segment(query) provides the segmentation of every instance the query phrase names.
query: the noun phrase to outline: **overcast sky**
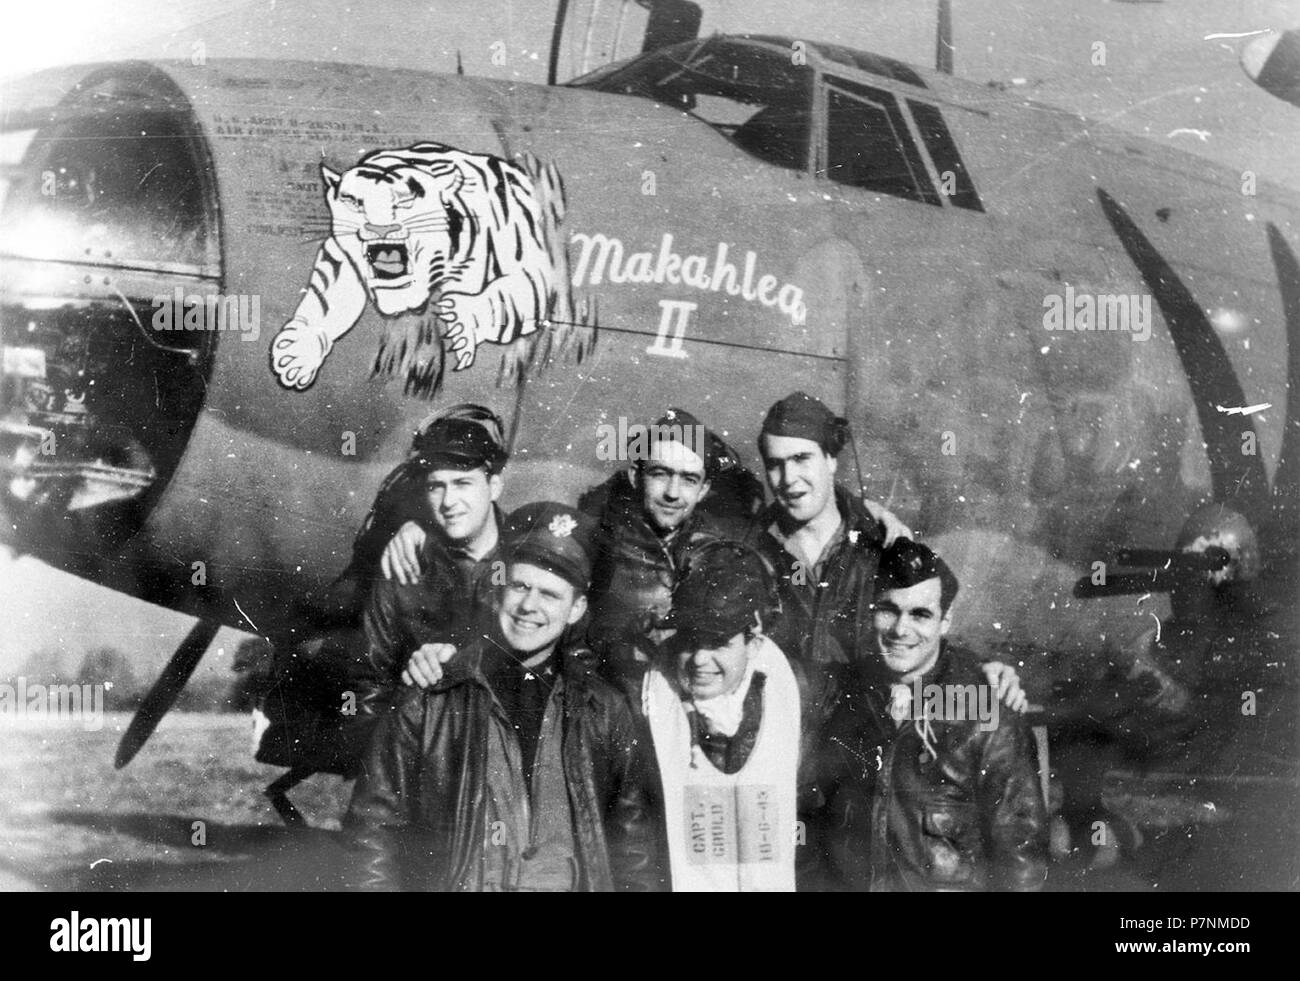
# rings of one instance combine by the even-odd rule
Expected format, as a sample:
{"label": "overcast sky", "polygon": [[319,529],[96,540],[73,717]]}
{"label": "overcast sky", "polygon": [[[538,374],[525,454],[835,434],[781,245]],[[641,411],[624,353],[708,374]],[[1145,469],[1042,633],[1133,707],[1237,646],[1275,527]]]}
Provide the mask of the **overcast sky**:
{"label": "overcast sky", "polygon": [[[1240,49],[1249,37],[1218,37],[1300,26],[1300,4],[1293,0],[1169,0],[1165,2],[1122,2],[1118,0],[953,0],[956,74],[981,83],[997,82],[1028,98],[1060,106],[1300,189],[1300,111],[1256,89],[1238,65]],[[263,57],[350,61],[452,71],[459,53],[466,72],[544,82],[553,6],[544,0],[459,0],[433,3],[404,0],[53,0],[7,6],[0,41],[0,71],[7,77],[55,64],[133,57],[190,59],[200,45],[205,57]],[[0,556],[0,677],[12,673],[38,648],[59,647],[75,652],[107,642],[160,662],[186,632],[188,620],[51,572],[31,561]],[[706,4],[705,30],[746,30],[834,41],[924,65],[933,63],[936,0],[725,0]],[[216,642],[228,656],[208,659],[207,670],[225,670],[235,637],[224,630]],[[583,17],[593,1],[608,13],[620,0],[574,0],[573,7]],[[1106,44],[1106,65],[1092,63],[1095,43]],[[491,64],[496,43],[507,54],[505,67]]]}

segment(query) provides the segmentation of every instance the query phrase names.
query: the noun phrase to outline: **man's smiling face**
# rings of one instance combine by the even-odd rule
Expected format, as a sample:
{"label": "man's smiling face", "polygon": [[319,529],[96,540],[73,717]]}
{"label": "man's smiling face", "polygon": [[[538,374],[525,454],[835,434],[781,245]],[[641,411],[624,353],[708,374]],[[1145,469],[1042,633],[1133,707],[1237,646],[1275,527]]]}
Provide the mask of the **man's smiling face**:
{"label": "man's smiling face", "polygon": [[935,577],[906,588],[888,589],[878,595],[873,606],[873,626],[878,654],[887,670],[900,680],[909,681],[927,671],[937,660],[942,638],[949,631],[951,607],[947,613],[941,611],[941,580]]}
{"label": "man's smiling face", "polygon": [[691,449],[674,440],[659,440],[652,445],[648,458],[639,470],[639,484],[642,494],[643,510],[647,519],[661,535],[667,535],[687,520],[708,489],[709,483],[705,478],[705,461]]}
{"label": "man's smiling face", "polygon": [[581,619],[587,608],[586,597],[580,594],[569,581],[549,570],[527,562],[515,561],[508,566],[505,585],[500,587],[498,605],[498,622],[503,639],[515,654],[531,655],[542,651],[558,641],[566,628]]}
{"label": "man's smiling face", "polygon": [[747,641],[744,631],[739,631],[729,637],[703,638],[677,641],[678,677],[682,689],[695,699],[702,700],[729,694],[737,689],[743,680],[750,658],[757,652],[758,643],[756,639]]}
{"label": "man's smiling face", "polygon": [[425,488],[427,501],[431,517],[453,543],[468,547],[485,531],[492,516],[492,503],[500,496],[503,485],[500,475],[488,475],[483,466],[467,470],[447,469],[432,470],[427,476]]}

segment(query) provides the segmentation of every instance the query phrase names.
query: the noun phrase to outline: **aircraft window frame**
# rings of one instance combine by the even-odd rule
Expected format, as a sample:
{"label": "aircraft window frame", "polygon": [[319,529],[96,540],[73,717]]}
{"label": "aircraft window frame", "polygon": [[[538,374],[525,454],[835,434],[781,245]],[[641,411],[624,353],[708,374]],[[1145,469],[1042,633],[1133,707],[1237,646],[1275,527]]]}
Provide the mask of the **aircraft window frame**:
{"label": "aircraft window frame", "polygon": [[[83,240],[92,228],[101,229],[104,249],[115,257],[113,263],[139,269],[214,276],[219,265],[219,226],[207,176],[210,170],[185,118],[173,110],[123,102],[112,115],[87,111],[63,111],[38,130],[25,149],[25,171],[58,175],[56,194],[33,184],[11,183],[0,205],[0,256],[69,262],[85,262]],[[29,236],[37,251],[28,248],[24,229],[58,229],[58,233]],[[150,133],[149,149],[122,134]]]}
{"label": "aircraft window frame", "polygon": [[854,69],[922,89],[928,88],[923,78],[909,65],[898,60],[870,52],[861,51],[840,45],[817,42],[813,45],[818,54],[841,69],[845,68]]}
{"label": "aircraft window frame", "polygon": [[[820,78],[819,98],[821,126],[818,141],[818,156],[814,174],[819,178],[844,186],[942,208],[944,195],[937,190],[936,175],[927,154],[921,151],[921,139],[910,124],[898,96],[889,90],[866,85],[826,73]],[[905,193],[898,187],[871,186],[837,178],[831,174],[831,126],[832,98],[835,94],[870,107],[886,119],[894,136],[899,158],[906,168],[906,176],[912,183],[912,192]]]}
{"label": "aircraft window frame", "polygon": [[[796,66],[785,51],[733,38],[710,38],[687,42],[647,54],[617,67],[607,66],[566,84],[573,87],[640,97],[690,113],[744,153],[772,166],[808,174],[816,142],[816,71],[810,66]],[[755,111],[739,122],[720,122],[701,114],[698,99],[703,96],[728,100],[737,105],[752,105]],[[749,67],[748,77],[761,76],[763,67],[771,67],[775,80],[754,82],[708,70],[709,63],[737,68]],[[694,84],[674,93],[672,82],[691,76]]]}
{"label": "aircraft window frame", "polygon": [[951,206],[983,213],[985,209],[979,194],[939,106],[909,97],[906,101],[916,130],[919,134],[942,185],[944,172],[952,172],[955,183],[955,191],[951,195],[943,194]]}

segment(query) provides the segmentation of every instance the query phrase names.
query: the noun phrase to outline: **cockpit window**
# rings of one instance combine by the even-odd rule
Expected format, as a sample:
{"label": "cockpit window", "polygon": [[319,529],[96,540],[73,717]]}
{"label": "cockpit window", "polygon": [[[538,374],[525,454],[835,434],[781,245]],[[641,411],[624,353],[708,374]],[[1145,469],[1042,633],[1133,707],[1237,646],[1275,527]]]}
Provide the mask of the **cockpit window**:
{"label": "cockpit window", "polygon": [[908,64],[872,53],[859,51],[838,45],[816,42],[814,46],[818,53],[830,60],[845,66],[874,74],[923,89],[927,87],[924,81]]}
{"label": "cockpit window", "polygon": [[949,130],[938,107],[918,100],[908,99],[908,103],[919,132],[940,177],[941,187],[953,206],[975,211],[984,212],[983,204]]}
{"label": "cockpit window", "polygon": [[687,42],[654,52],[620,65],[608,66],[572,82],[571,86],[647,98],[691,112],[750,153],[771,164],[792,169],[807,169],[812,96],[812,69],[794,64],[789,53],[756,45],[711,39]]}
{"label": "cockpit window", "polygon": [[839,182],[881,193],[938,206],[943,206],[907,126],[896,98],[889,92],[833,78],[827,88],[826,177]]}
{"label": "cockpit window", "polygon": [[173,113],[135,108],[114,113],[71,114],[35,137],[31,144],[27,179],[14,185],[0,220],[0,254],[29,258],[68,261],[104,261],[108,256],[118,263],[162,264],[206,268],[214,252],[213,229],[205,204],[200,163],[194,157],[189,132]]}

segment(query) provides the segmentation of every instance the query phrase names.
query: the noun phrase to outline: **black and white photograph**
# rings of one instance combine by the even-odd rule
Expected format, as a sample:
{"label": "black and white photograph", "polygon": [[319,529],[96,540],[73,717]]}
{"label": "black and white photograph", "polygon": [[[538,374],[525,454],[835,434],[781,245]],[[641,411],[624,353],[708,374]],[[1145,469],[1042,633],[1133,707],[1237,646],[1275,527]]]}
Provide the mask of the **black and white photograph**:
{"label": "black and white photograph", "polygon": [[[13,893],[640,892],[1033,892],[1108,895],[1106,950],[1249,953],[1250,922],[1220,900],[1185,921],[1170,896],[1300,890],[1300,592],[1300,6],[1284,0],[84,0],[53,0],[5,11],[0,61],[0,891]],[[148,953],[148,935],[72,906],[37,941],[51,951]]]}

